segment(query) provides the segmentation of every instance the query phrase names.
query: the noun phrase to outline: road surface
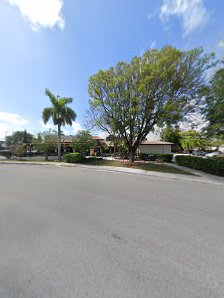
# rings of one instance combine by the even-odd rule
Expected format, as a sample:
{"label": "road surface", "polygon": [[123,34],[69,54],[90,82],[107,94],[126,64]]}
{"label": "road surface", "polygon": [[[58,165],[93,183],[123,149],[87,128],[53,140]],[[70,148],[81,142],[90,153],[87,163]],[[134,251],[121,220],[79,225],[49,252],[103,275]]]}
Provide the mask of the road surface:
{"label": "road surface", "polygon": [[112,173],[82,168],[66,168],[50,166],[16,165],[0,165],[0,298],[35,298],[114,297],[129,298],[144,297],[148,298],[167,297],[196,297],[200,298],[224,297],[224,187],[210,184],[170,180],[120,173]]}

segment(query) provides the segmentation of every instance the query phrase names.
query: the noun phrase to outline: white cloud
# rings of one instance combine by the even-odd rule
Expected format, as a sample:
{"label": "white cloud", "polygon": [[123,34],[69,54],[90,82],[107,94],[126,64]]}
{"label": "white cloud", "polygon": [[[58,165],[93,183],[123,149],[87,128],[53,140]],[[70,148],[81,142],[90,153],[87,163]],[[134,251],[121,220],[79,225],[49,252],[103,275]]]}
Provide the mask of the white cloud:
{"label": "white cloud", "polygon": [[189,130],[193,129],[197,131],[200,131],[207,126],[208,122],[205,119],[203,115],[198,112],[193,112],[195,113],[191,113],[187,116],[186,117],[185,121],[184,121],[180,124],[180,128],[183,130]]}
{"label": "white cloud", "polygon": [[180,19],[184,33],[185,36],[189,34],[195,30],[202,27],[206,25],[209,20],[209,14],[204,5],[203,0],[163,0],[160,10],[160,18],[163,22],[167,24],[169,21],[171,17],[176,17]]}
{"label": "white cloud", "polygon": [[72,127],[72,133],[75,134],[79,131],[82,130],[83,130],[83,129],[80,123],[76,122],[73,122]]}
{"label": "white cloud", "polygon": [[224,40],[221,40],[218,44],[219,47],[224,48]]}
{"label": "white cloud", "polygon": [[0,112],[0,122],[3,123],[11,125],[16,125],[21,126],[26,125],[28,124],[28,120],[23,119],[20,115],[12,113]]}
{"label": "white cloud", "polygon": [[156,42],[154,40],[151,44],[150,48],[153,49],[155,48],[156,44]]}
{"label": "white cloud", "polygon": [[25,119],[20,116],[20,115],[12,113],[0,112],[0,139],[4,139],[6,135],[10,135],[11,134],[13,130],[23,130],[26,125],[28,124],[28,120]]}
{"label": "white cloud", "polygon": [[54,127],[54,125],[50,123],[45,124],[41,119],[40,121],[37,121],[42,125],[40,126],[44,129],[53,129]]}
{"label": "white cloud", "polygon": [[57,26],[61,29],[63,29],[65,24],[64,20],[61,14],[62,9],[63,5],[63,0],[8,0],[10,4],[19,8],[20,12],[24,18],[25,20],[29,22],[33,30],[37,31],[40,27],[47,28],[51,28],[55,26]]}

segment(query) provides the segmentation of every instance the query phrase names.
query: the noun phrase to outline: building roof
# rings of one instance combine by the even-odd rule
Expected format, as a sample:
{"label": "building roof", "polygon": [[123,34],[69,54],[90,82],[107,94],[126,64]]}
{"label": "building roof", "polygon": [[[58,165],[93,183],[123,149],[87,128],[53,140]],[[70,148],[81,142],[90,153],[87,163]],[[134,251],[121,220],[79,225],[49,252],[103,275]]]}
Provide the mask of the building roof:
{"label": "building roof", "polygon": [[144,141],[140,144],[143,145],[172,145],[174,144],[170,142],[160,141],[154,140],[156,141],[151,141],[145,140],[147,141]]}
{"label": "building roof", "polygon": [[98,137],[100,136],[93,136],[92,138],[95,140],[103,141],[105,139]]}

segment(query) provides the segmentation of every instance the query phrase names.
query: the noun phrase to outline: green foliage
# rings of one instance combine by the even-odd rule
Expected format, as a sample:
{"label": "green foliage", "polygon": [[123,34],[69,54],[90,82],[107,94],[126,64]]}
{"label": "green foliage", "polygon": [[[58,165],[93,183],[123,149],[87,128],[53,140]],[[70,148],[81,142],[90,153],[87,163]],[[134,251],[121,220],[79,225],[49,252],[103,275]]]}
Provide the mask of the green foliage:
{"label": "green foliage", "polygon": [[206,98],[206,117],[209,122],[208,129],[208,133],[213,136],[220,136],[224,139],[224,68],[222,68],[217,71],[211,81],[211,85],[207,95]]}
{"label": "green foliage", "polygon": [[168,126],[162,130],[160,136],[162,141],[170,142],[173,143],[175,147],[179,147],[180,148],[182,147],[181,144],[182,137],[181,132],[179,128],[179,127],[174,128],[172,127]]}
{"label": "green foliage", "polygon": [[72,126],[72,122],[75,121],[76,117],[76,113],[69,107],[68,108],[68,104],[72,104],[73,100],[72,98],[68,98],[56,96],[48,89],[46,89],[45,92],[46,96],[48,96],[51,102],[52,106],[48,107],[43,110],[42,116],[43,122],[46,124],[51,118],[53,121],[54,125],[57,125],[58,129],[58,159],[61,160],[61,127],[67,125],[68,125]]}
{"label": "green foliage", "polygon": [[23,145],[14,145],[11,151],[12,155],[19,157],[25,157],[26,153],[25,150],[25,146]]}
{"label": "green foliage", "polygon": [[31,143],[34,137],[32,134],[26,132],[28,131],[25,130],[23,131],[18,131],[14,132],[11,136],[8,136],[6,137],[6,141],[7,147],[10,147],[14,145],[20,144],[24,144]]}
{"label": "green foliage", "polygon": [[141,151],[138,155],[139,159],[145,161],[149,160],[148,159],[149,154],[145,153],[141,153]]}
{"label": "green foliage", "polygon": [[199,157],[185,156],[176,156],[176,163],[179,165],[188,167],[192,168],[196,170],[200,170],[205,172],[208,173],[220,176],[224,176],[224,160],[214,159],[207,159]]}
{"label": "green foliage", "polygon": [[164,162],[172,162],[173,156],[173,154],[156,154],[155,157],[156,155],[156,159]]}
{"label": "green foliage", "polygon": [[39,151],[43,151],[45,155],[45,159],[48,160],[48,158],[49,154],[53,153],[57,149],[57,145],[58,139],[56,134],[51,132],[51,130],[41,133],[39,133],[37,138],[33,140],[33,146]]}
{"label": "green foliage", "polygon": [[90,108],[87,117],[92,125],[92,127],[98,128],[113,134],[118,134],[124,141],[129,151],[130,157],[130,161],[133,161],[136,150],[149,133],[154,130],[155,123],[159,126],[166,124],[170,125],[180,122],[190,112],[194,111],[201,101],[201,91],[205,89],[206,82],[204,75],[205,70],[209,67],[212,56],[203,54],[203,49],[194,49],[190,51],[180,51],[175,48],[169,46],[158,50],[149,50],[141,57],[134,57],[130,63],[119,62],[116,67],[112,67],[106,71],[101,70],[89,79],[89,100]]}
{"label": "green foliage", "polygon": [[11,152],[8,150],[1,150],[0,148],[0,156],[3,156],[7,158],[8,159],[12,158],[11,157]]}
{"label": "green foliage", "polygon": [[96,141],[94,140],[93,139],[89,131],[88,131],[83,130],[78,132],[72,142],[72,146],[75,151],[79,152],[85,157],[87,152],[92,148],[96,146]]}
{"label": "green foliage", "polygon": [[63,157],[65,162],[68,163],[83,163],[85,159],[84,158],[80,153],[71,153],[64,155],[64,157]]}
{"label": "green foliage", "polygon": [[173,154],[151,154],[143,153],[139,153],[139,159],[144,161],[148,160],[149,155],[151,155],[155,156],[155,159],[160,161],[167,162],[172,162],[173,156]]}
{"label": "green foliage", "polygon": [[181,145],[185,150],[189,150],[195,148],[201,148],[199,149],[205,148],[208,143],[208,141],[204,136],[204,135],[194,130],[190,130],[181,133]]}

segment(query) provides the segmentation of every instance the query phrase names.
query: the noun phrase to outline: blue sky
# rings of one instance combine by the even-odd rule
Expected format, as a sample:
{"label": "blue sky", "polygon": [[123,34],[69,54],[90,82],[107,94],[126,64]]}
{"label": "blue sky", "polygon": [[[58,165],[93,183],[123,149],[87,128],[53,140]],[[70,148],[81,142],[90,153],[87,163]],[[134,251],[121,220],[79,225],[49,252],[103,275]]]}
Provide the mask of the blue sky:
{"label": "blue sky", "polygon": [[223,20],[224,0],[112,0],[17,0],[0,0],[0,55],[1,59],[0,82],[0,139],[12,131],[26,129],[35,133],[46,129],[41,122],[42,109],[50,104],[43,90],[48,87],[53,93],[74,98],[72,106],[77,113],[78,117],[72,128],[65,127],[64,133],[74,133],[82,127],[85,111],[88,107],[88,77],[101,69],[106,69],[122,60],[129,61],[133,56],[142,54],[146,50],[152,47],[160,48],[168,44],[184,49],[203,46],[206,52],[215,51],[218,57],[224,56],[224,24]]}

